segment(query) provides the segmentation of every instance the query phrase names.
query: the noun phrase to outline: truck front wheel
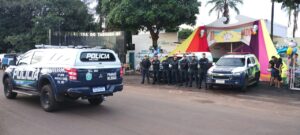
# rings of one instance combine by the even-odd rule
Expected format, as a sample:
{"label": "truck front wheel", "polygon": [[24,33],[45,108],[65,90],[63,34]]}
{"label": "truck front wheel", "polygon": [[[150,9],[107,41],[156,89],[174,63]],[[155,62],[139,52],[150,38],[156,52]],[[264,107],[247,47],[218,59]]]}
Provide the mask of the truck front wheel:
{"label": "truck front wheel", "polygon": [[18,94],[12,91],[13,89],[12,84],[9,78],[7,78],[9,77],[5,78],[4,82],[3,86],[4,84],[4,94],[7,99],[15,99],[17,95]]}

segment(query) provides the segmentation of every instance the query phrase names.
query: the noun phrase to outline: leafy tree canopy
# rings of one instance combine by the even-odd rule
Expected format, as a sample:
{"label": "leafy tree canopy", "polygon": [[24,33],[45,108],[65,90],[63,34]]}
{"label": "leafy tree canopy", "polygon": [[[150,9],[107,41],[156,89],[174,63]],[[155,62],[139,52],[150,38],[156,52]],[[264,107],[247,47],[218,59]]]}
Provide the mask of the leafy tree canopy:
{"label": "leafy tree canopy", "polygon": [[107,20],[110,27],[118,28],[130,30],[147,30],[150,32],[153,42],[153,47],[157,48],[157,42],[159,35],[160,30],[168,28],[175,28],[182,24],[186,24],[193,25],[195,24],[196,17],[195,15],[199,13],[199,9],[200,3],[196,0],[102,0],[102,5],[106,5],[104,9],[101,10],[102,12],[107,13]]}
{"label": "leafy tree canopy", "polygon": [[178,34],[178,38],[181,39],[187,39],[193,32],[193,30],[191,29],[183,29],[179,31]]}
{"label": "leafy tree canopy", "polygon": [[0,0],[0,47],[2,52],[7,52],[7,50],[13,48],[19,51],[25,51],[32,48],[36,44],[47,44],[48,30],[50,29],[57,32],[60,27],[62,31],[81,31],[88,30],[92,24],[93,20],[92,15],[88,14],[88,9],[84,2],[80,0],[8,0]]}

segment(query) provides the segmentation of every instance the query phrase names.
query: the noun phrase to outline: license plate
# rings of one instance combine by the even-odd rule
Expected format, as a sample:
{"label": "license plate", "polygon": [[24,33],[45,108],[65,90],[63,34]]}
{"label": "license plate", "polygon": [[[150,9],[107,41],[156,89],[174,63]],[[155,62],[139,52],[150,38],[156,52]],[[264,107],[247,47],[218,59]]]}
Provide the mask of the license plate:
{"label": "license plate", "polygon": [[218,84],[225,84],[225,80],[216,80],[215,82]]}
{"label": "license plate", "polygon": [[108,73],[107,76],[107,80],[116,80],[117,78],[117,74],[115,73]]}
{"label": "license plate", "polygon": [[92,89],[94,93],[100,92],[104,92],[105,91],[105,87],[95,87]]}

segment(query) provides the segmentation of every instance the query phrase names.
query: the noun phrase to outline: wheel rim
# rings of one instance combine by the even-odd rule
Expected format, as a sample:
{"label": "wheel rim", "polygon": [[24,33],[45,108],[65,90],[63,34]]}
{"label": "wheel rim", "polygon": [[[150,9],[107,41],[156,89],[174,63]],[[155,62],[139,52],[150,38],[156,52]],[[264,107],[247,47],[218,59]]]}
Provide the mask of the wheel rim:
{"label": "wheel rim", "polygon": [[49,97],[49,93],[50,92],[44,91],[41,96],[42,96],[42,101],[41,99],[43,106],[48,107],[50,104]]}

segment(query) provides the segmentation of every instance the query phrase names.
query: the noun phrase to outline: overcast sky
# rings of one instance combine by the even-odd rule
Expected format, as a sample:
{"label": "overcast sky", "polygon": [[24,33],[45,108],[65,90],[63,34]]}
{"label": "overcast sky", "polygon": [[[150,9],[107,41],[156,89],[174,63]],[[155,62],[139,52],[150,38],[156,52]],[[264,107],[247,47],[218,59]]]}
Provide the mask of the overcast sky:
{"label": "overcast sky", "polygon": [[[266,19],[271,20],[271,0],[244,0],[244,4],[239,6],[240,11],[240,15],[242,15],[257,19]],[[209,11],[212,7],[212,5],[210,5],[206,6],[206,2],[209,0],[198,0],[202,2],[202,6],[200,8],[200,13],[197,17],[197,21],[196,26],[198,26],[208,24],[216,20],[217,18],[217,14],[213,12],[210,16],[208,13]],[[288,14],[282,10],[281,9],[281,4],[276,3],[275,6],[275,18],[274,22],[282,25],[287,26],[288,22]],[[232,18],[237,15],[236,14],[233,10],[230,10],[231,19]],[[290,27],[288,31],[288,36],[292,36],[292,27]],[[300,32],[298,29],[296,36],[300,38]],[[91,5],[93,6],[94,4],[94,7],[96,3]],[[298,25],[300,26],[299,22]]]}
{"label": "overcast sky", "polygon": [[[271,0],[244,0],[244,4],[239,6],[240,11],[240,15],[242,15],[257,19],[266,19],[271,20]],[[200,13],[197,17],[197,26],[202,25],[208,24],[212,22],[217,18],[217,14],[213,13],[211,15],[207,14],[212,7],[212,5],[210,5],[206,6],[206,2],[209,0],[200,0],[202,1],[202,5],[200,8]],[[274,22],[282,25],[287,26],[288,22],[288,15],[285,11],[281,10],[281,4],[277,3],[275,5],[275,15]],[[292,36],[292,27],[290,27],[288,31],[288,36]],[[230,10],[230,14],[232,17],[237,15],[236,14],[233,10]],[[296,36],[299,37],[300,35],[299,29]],[[300,27],[299,23],[298,24]]]}

